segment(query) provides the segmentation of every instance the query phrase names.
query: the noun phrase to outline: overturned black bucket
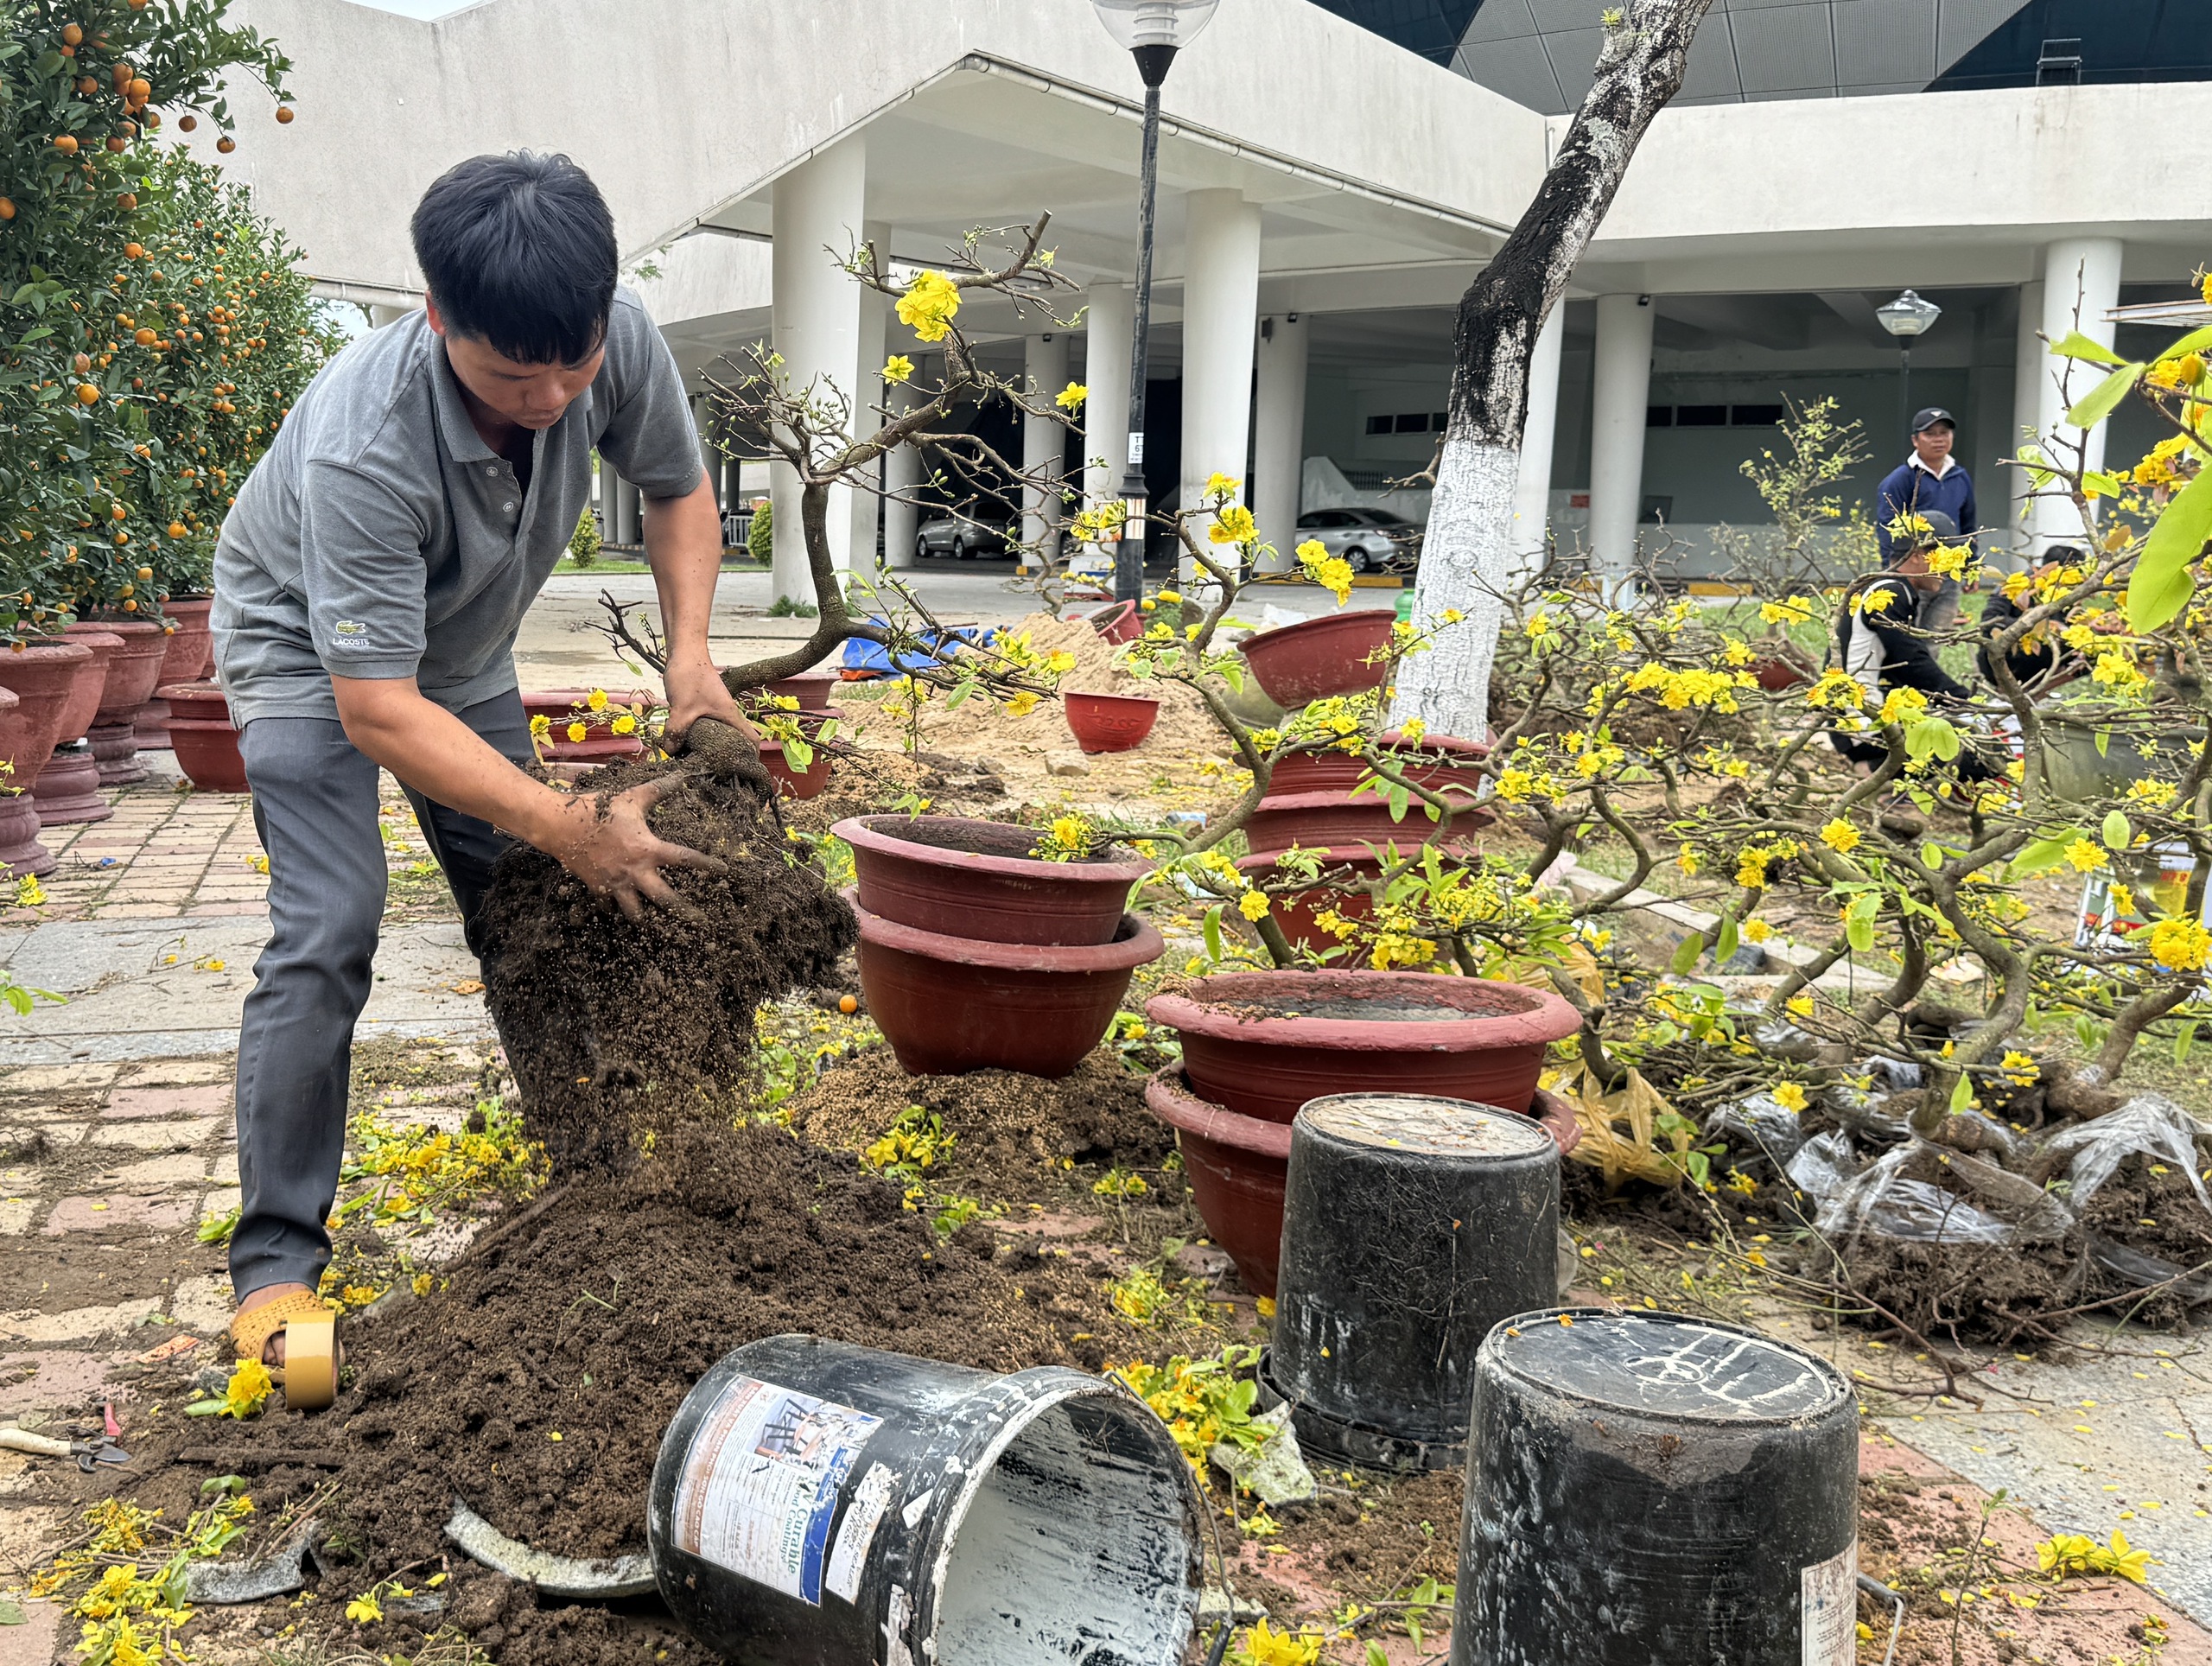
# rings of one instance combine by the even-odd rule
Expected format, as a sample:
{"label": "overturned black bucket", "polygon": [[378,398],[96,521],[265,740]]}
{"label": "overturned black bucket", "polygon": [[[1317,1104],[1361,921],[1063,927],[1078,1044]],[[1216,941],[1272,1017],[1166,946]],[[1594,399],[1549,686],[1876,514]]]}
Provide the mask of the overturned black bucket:
{"label": "overturned black bucket", "polygon": [[1061,1661],[1096,1666],[1172,1666],[1181,1660],[1195,1620],[1201,1568],[1198,1505],[1191,1471],[1165,1427],[1142,1403],[1108,1380],[1056,1366],[1001,1376],[802,1336],[751,1343],[727,1356],[692,1389],[663,1439],[651,1486],[647,1537],[659,1590],[678,1620],[740,1666],[1017,1666]]}
{"label": "overturned black bucket", "polygon": [[1451,1659],[1453,1666],[1652,1666],[1652,1663],[1727,1663],[1729,1666],[1849,1666],[1855,1660],[1858,1413],[1849,1382],[1819,1358],[1744,1329],[1675,1314],[1558,1308],[1521,1315],[1492,1331],[1478,1354]]}
{"label": "overturned black bucket", "polygon": [[1403,1470],[1452,1468],[1464,1461],[1476,1351],[1499,1319],[1555,1300],[1560,1159],[1550,1134],[1530,1117],[1445,1097],[1393,1093],[1329,1095],[1306,1103],[1293,1124],[1274,1342],[1262,1369],[1268,1390],[1288,1401],[1303,1448],[1362,1466]]}

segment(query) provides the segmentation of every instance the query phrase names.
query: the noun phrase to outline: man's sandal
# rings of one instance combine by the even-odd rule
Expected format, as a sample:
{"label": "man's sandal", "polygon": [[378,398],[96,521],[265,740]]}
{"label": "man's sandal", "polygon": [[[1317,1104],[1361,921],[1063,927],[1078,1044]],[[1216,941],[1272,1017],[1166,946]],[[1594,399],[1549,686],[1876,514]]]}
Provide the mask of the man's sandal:
{"label": "man's sandal", "polygon": [[284,1387],[287,1407],[301,1410],[319,1410],[334,1404],[337,1389],[338,1364],[334,1312],[322,1298],[308,1291],[294,1292],[233,1317],[229,1332],[239,1358],[262,1359],[269,1339],[281,1330],[285,1337],[285,1364],[270,1368],[272,1378]]}

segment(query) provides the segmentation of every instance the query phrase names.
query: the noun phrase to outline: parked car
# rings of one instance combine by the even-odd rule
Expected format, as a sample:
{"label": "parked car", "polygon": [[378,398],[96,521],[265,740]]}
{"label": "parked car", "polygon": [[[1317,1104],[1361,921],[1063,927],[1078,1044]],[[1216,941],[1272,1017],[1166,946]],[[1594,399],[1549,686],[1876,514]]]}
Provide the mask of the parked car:
{"label": "parked car", "polygon": [[916,555],[922,558],[947,556],[960,559],[1006,554],[1012,537],[1013,515],[1002,506],[985,503],[944,512],[921,522],[918,530]]}
{"label": "parked car", "polygon": [[1362,506],[1310,510],[1297,523],[1298,543],[1317,539],[1331,555],[1344,558],[1355,574],[1382,571],[1410,571],[1417,563],[1423,528],[1391,511]]}

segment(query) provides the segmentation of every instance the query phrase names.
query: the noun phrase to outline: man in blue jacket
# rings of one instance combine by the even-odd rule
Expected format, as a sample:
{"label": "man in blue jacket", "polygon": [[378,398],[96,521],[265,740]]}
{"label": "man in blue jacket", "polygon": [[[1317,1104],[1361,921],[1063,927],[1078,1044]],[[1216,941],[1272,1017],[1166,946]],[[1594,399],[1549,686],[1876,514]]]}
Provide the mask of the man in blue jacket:
{"label": "man in blue jacket", "polygon": [[[1884,478],[1878,489],[1873,518],[1885,563],[1895,561],[1900,541],[1891,526],[1904,514],[1936,512],[1950,518],[1960,535],[1971,539],[1978,530],[1974,486],[1968,471],[1952,457],[1956,427],[1949,411],[1933,407],[1917,410],[1911,421],[1912,451],[1905,461]],[[1956,577],[1947,577],[1923,606],[1919,623],[1923,631],[1938,632],[1955,622],[1960,610],[1961,586]]]}

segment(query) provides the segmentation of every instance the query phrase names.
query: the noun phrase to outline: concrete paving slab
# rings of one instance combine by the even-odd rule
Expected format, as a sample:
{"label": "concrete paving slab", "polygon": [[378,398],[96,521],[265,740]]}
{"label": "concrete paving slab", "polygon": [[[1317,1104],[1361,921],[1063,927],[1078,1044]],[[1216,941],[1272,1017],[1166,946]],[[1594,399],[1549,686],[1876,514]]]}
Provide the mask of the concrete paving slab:
{"label": "concrete paving slab", "polygon": [[125,1332],[163,1308],[161,1297],[146,1297],[112,1306],[92,1307],[49,1314],[28,1310],[0,1315],[0,1342],[16,1344],[56,1343],[83,1340]]}
{"label": "concrete paving slab", "polygon": [[95,1129],[92,1139],[92,1145],[145,1152],[189,1151],[213,1135],[219,1122],[215,1117],[156,1122],[123,1123]]}

